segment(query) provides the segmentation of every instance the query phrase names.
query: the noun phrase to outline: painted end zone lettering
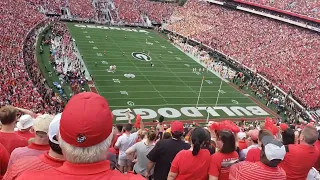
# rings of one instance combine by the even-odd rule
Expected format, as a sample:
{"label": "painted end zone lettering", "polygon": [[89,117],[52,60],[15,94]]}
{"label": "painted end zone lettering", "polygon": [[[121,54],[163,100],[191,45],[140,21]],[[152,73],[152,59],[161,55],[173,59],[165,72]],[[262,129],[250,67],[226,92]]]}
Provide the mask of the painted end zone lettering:
{"label": "painted end zone lettering", "polygon": [[[208,112],[211,117],[218,117],[224,115],[231,117],[258,116],[267,116],[270,114],[258,106],[248,106],[244,107],[236,106],[228,107],[220,106],[218,107],[183,107],[178,110],[174,108],[167,107],[163,108],[160,108],[156,111],[151,109],[143,108],[132,109],[132,112],[130,112],[130,119],[135,119],[136,114],[140,114],[143,120],[151,120],[156,118],[161,115],[168,119],[173,119],[181,117],[182,115],[193,118],[201,118],[206,119]],[[111,112],[116,117],[116,121],[124,121],[128,120],[127,115],[128,109],[116,109]]]}
{"label": "painted end zone lettering", "polygon": [[89,25],[76,24],[73,26],[83,28],[102,29],[104,29],[117,30],[127,31],[134,32],[139,32],[148,34],[149,32],[145,30],[139,30],[126,28],[110,27],[103,26]]}

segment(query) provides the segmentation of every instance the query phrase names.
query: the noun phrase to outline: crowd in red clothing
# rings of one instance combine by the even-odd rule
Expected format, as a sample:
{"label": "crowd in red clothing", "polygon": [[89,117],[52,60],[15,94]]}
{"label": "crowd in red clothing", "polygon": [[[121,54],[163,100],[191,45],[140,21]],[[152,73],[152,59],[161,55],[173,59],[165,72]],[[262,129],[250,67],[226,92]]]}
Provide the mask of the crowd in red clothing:
{"label": "crowd in red clothing", "polygon": [[172,17],[174,19],[168,27],[168,29],[203,43],[237,60],[241,63],[251,68],[264,75],[276,85],[287,92],[292,92],[294,96],[300,99],[302,103],[311,107],[320,107],[320,94],[318,62],[320,57],[320,39],[317,33],[292,26],[280,22],[238,11],[234,11],[226,8],[195,0],[190,0],[182,7],[177,10]]}
{"label": "crowd in red clothing", "polygon": [[[163,20],[167,20],[170,17],[174,10],[177,6],[177,4],[169,3],[156,2],[147,0],[134,0],[130,1],[126,0],[114,0],[114,3],[119,12],[120,20],[125,22],[128,23],[140,23],[142,22],[141,15],[147,15],[149,19],[153,22],[157,23],[161,23]],[[115,15],[114,12],[113,15]]]}
{"label": "crowd in red clothing", "polygon": [[30,5],[22,0],[17,0],[13,1],[0,1],[0,10],[2,22],[0,38],[0,66],[1,64],[0,73],[1,80],[0,81],[0,105],[2,106],[8,104],[27,108],[39,112],[48,112],[56,109],[51,105],[47,104],[48,102],[51,104],[51,96],[50,89],[44,87],[42,81],[43,79],[39,72],[39,69],[34,58],[34,37],[31,36],[24,42],[29,31],[42,21],[45,20],[45,16],[38,12],[35,6]]}
{"label": "crowd in red clothing", "polygon": [[73,16],[73,17],[77,18],[90,19],[94,19],[96,16],[96,12],[93,6],[91,1],[89,0],[69,0],[69,6],[71,13]]}
{"label": "crowd in red clothing", "polygon": [[142,19],[141,19],[139,11],[137,7],[137,1],[125,0],[114,0],[114,4],[118,11],[120,21],[131,24],[140,23],[142,23]]}
{"label": "crowd in red clothing", "polygon": [[[62,113],[50,115],[46,114],[36,114],[29,110],[10,106],[0,107],[0,120],[2,124],[0,131],[0,180],[3,175],[3,180],[46,179],[108,179],[115,178],[120,179],[182,180],[186,179],[209,180],[294,180],[301,179],[316,180],[320,175],[317,171],[320,167],[320,131],[320,126],[314,123],[299,122],[298,124],[290,124],[282,123],[267,117],[263,123],[242,121],[235,123],[228,120],[218,122],[210,121],[204,128],[195,123],[190,125],[177,121],[167,122],[160,118],[156,126],[149,129],[145,129],[143,120],[138,114],[136,119],[133,123],[128,112],[128,123],[114,126],[112,113],[106,100],[98,94],[85,92],[73,96]],[[29,131],[28,137],[25,133],[19,133],[14,130],[17,123],[19,131]],[[24,114],[20,119],[17,115],[18,113]]]}
{"label": "crowd in red clothing", "polygon": [[307,0],[302,1],[282,0],[276,1],[258,0],[239,0],[239,2],[243,1],[244,2],[254,3],[256,4],[274,8],[281,10],[287,11],[301,15],[303,15],[314,18],[319,19],[320,19],[320,3],[319,1]]}
{"label": "crowd in red clothing", "polygon": [[30,4],[38,7],[38,8],[42,7],[45,11],[45,12],[50,13],[60,14],[60,9],[62,6],[61,2],[65,2],[65,0],[53,0],[55,1],[51,0],[25,0],[25,1],[30,3]]}

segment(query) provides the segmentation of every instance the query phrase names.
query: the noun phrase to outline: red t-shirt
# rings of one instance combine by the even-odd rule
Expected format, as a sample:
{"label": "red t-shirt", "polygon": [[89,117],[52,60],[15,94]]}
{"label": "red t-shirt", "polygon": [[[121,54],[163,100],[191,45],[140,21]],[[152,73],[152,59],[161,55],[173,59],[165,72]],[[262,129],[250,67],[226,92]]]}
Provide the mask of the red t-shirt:
{"label": "red t-shirt", "polygon": [[[320,169],[320,153],[319,156],[317,162],[316,162],[314,167],[319,171]],[[320,152],[320,142],[318,139],[314,144],[315,148],[316,146],[319,151]]]}
{"label": "red t-shirt", "polygon": [[248,152],[245,160],[251,162],[256,162],[260,161],[260,154],[261,150],[258,148],[251,148]]}
{"label": "red t-shirt", "polygon": [[282,168],[278,167],[269,167],[264,164],[260,162],[256,162],[256,163],[244,161],[231,166],[229,175],[229,179],[232,180],[286,180],[286,176],[285,172]]}
{"label": "red t-shirt", "polygon": [[248,146],[247,142],[244,140],[239,140],[238,142],[238,146],[240,151],[247,148]]}
{"label": "red t-shirt", "polygon": [[280,167],[282,167],[285,171],[287,176],[287,180],[289,180],[306,179],[310,169],[314,166],[319,157],[319,153],[318,149],[314,146],[307,145],[303,144],[291,144],[288,146],[289,152],[286,153],[285,157],[281,163],[280,162]]}
{"label": "red t-shirt", "polygon": [[198,155],[194,156],[192,155],[192,151],[188,150],[183,150],[178,153],[175,157],[171,165],[170,172],[176,173],[178,174],[176,178],[176,180],[194,179],[199,180],[207,180],[208,178],[208,172],[210,164],[211,159],[210,158],[210,152],[206,149],[201,149],[198,154]]}
{"label": "red t-shirt", "polygon": [[145,178],[139,175],[135,175],[130,173],[126,174],[122,174],[119,170],[110,170],[110,165],[109,161],[101,161],[101,162],[89,164],[73,164],[69,162],[64,162],[62,166],[60,167],[39,172],[35,171],[22,173],[16,180],[31,180],[29,179],[36,180],[55,180],[59,179],[64,180],[145,180]]}
{"label": "red t-shirt", "polygon": [[9,154],[4,146],[0,143],[0,179],[2,179],[2,175],[4,175],[7,169],[7,167],[9,160]]}
{"label": "red t-shirt", "polygon": [[28,143],[27,139],[20,136],[15,133],[10,133],[0,132],[0,143],[6,148],[10,155],[15,148],[20,147],[28,146]]}
{"label": "red t-shirt", "polygon": [[232,151],[234,152],[226,154],[224,153],[218,152],[212,155],[211,157],[211,161],[209,170],[208,174],[215,177],[218,177],[219,180],[228,180],[229,178],[229,174],[230,166],[234,164],[239,161],[239,156],[237,152],[236,151]]}
{"label": "red t-shirt", "polygon": [[18,134],[18,135],[23,137],[27,139],[28,141],[30,138],[34,138],[35,136],[35,134],[30,132],[31,131],[17,131],[14,133]]}

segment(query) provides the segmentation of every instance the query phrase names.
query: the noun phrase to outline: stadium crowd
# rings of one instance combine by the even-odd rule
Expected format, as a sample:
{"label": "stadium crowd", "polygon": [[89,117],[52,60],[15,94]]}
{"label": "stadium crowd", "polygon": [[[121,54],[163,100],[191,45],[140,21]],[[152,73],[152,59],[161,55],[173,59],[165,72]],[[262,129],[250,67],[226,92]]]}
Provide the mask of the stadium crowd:
{"label": "stadium crowd", "polygon": [[85,75],[84,65],[80,62],[80,55],[81,54],[77,53],[75,46],[77,45],[73,41],[72,37],[70,33],[67,28],[66,24],[59,22],[55,22],[52,26],[51,37],[50,42],[51,40],[51,49],[50,47],[51,55],[51,62],[55,70],[61,81],[61,86],[65,82],[69,83],[74,95],[84,90],[84,86],[86,82]]}
{"label": "stadium crowd", "polygon": [[35,6],[30,5],[22,0],[18,0],[16,1],[0,1],[0,10],[2,15],[2,19],[0,47],[0,66],[1,64],[0,75],[1,78],[0,83],[1,87],[0,94],[0,105],[3,106],[9,104],[33,110],[33,111],[42,113],[47,112],[55,113],[55,110],[62,110],[52,102],[52,95],[51,90],[44,85],[42,77],[34,57],[35,51],[34,45],[35,41],[35,37],[31,35],[27,39],[27,34],[39,23],[45,20],[45,16],[38,12]]}
{"label": "stadium crowd", "polygon": [[[142,23],[141,15],[143,14],[148,16],[148,17],[151,21],[156,23],[160,23],[164,20],[170,19],[169,18],[177,6],[176,4],[171,3],[167,3],[157,2],[145,0],[134,0],[130,1],[124,0],[114,0],[115,7],[117,8],[119,16],[120,16],[120,20],[127,23]],[[112,13],[114,19],[116,19],[115,13]]]}
{"label": "stadium crowd", "polygon": [[96,16],[96,11],[93,6],[91,1],[87,0],[68,0],[70,10],[73,17],[77,18],[86,19],[94,19]]}
{"label": "stadium crowd", "polygon": [[253,3],[261,6],[265,6],[277,9],[294,13],[301,15],[303,15],[314,18],[319,19],[320,19],[320,11],[319,6],[320,8],[320,2],[318,1],[307,0],[303,1],[293,1],[289,0],[273,1],[250,0],[237,0],[237,2],[242,2]]}
{"label": "stadium crowd", "polygon": [[[141,179],[168,180],[179,179],[202,180],[268,180],[272,179],[281,180],[295,180],[300,179],[315,180],[319,178],[320,142],[320,126],[314,122],[282,123],[267,117],[263,123],[242,121],[237,123],[227,120],[218,122],[210,121],[203,128],[196,123],[188,125],[178,121],[167,122],[162,118],[156,121],[156,126],[145,128],[143,120],[139,114],[133,123],[128,112],[128,123],[113,125],[113,117],[107,101],[100,95],[90,92],[84,92],[73,96],[68,103],[62,113],[50,115],[46,114],[36,114],[30,110],[9,106],[3,106],[0,110],[0,120],[2,124],[0,131],[0,170],[3,180],[48,179],[121,179],[137,180]],[[117,159],[115,166],[111,166],[111,159]],[[16,126],[19,131],[14,131]]]}
{"label": "stadium crowd", "polygon": [[318,64],[320,43],[317,32],[316,33],[275,21],[241,12],[227,9],[219,6],[211,5],[209,3],[195,0],[189,0],[184,6],[175,11],[171,23],[167,28],[182,35],[196,40],[230,56],[232,58],[264,75],[276,85],[287,92],[291,92],[296,97],[300,99],[302,103],[312,108],[320,106],[319,95],[320,97],[318,72],[317,67],[313,66]]}

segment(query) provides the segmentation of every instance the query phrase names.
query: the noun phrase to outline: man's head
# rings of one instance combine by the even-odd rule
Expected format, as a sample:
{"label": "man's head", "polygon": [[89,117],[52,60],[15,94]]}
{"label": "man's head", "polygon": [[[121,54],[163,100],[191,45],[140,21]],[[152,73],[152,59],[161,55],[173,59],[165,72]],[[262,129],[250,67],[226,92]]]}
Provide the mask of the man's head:
{"label": "man's head", "polygon": [[258,142],[261,147],[262,143],[263,142],[261,142],[263,137],[268,136],[273,136],[271,132],[268,130],[263,129],[259,131],[258,132],[258,141],[260,142]]}
{"label": "man's head", "polygon": [[34,120],[31,116],[26,114],[27,115],[22,115],[19,119],[18,123],[17,124],[17,128],[20,130],[18,131],[23,131],[30,130],[34,124]]}
{"label": "man's head", "polygon": [[48,137],[49,135],[49,143],[50,147],[54,152],[59,154],[62,155],[63,153],[58,141],[58,137],[59,129],[60,125],[61,113],[60,113],[56,115],[52,121],[49,126]]}
{"label": "man's head", "polygon": [[181,139],[182,135],[183,135],[184,131],[183,123],[179,121],[173,121],[171,124],[171,129],[172,137],[177,139]]}
{"label": "man's head", "polygon": [[288,128],[282,132],[282,141],[284,145],[293,144],[295,143],[295,137],[294,130],[293,130],[289,128]]}
{"label": "man's head", "polygon": [[112,114],[109,108],[108,102],[101,96],[97,94],[89,92],[83,92],[85,93],[80,93],[72,97],[66,106],[62,114],[60,122],[59,135],[58,139],[64,155],[67,161],[77,164],[93,163],[102,161],[106,159],[106,153],[111,143],[113,136],[112,128],[113,130]]}
{"label": "man's head", "polygon": [[17,120],[17,115],[18,111],[15,107],[11,106],[5,106],[0,109],[0,119],[1,123],[3,126],[8,125],[16,124]]}
{"label": "man's head", "polygon": [[300,138],[300,143],[305,143],[311,145],[313,145],[316,141],[318,138],[318,133],[316,128],[312,126],[306,125],[308,126],[305,126],[300,135],[299,140]]}
{"label": "man's head", "polygon": [[133,125],[128,123],[126,124],[125,124],[123,128],[125,131],[126,132],[131,132],[133,127]]}
{"label": "man's head", "polygon": [[272,167],[276,167],[284,158],[286,153],[285,146],[279,141],[273,138],[275,137],[272,136],[264,136],[261,141],[262,144],[261,157],[260,161],[266,165]]}
{"label": "man's head", "polygon": [[258,144],[258,142],[259,136],[258,138],[259,134],[259,130],[255,129],[252,130],[251,129],[248,133],[249,137],[249,139],[251,142],[251,144]]}
{"label": "man's head", "polygon": [[244,132],[238,132],[237,135],[238,140],[245,140],[246,138],[246,133]]}
{"label": "man's head", "polygon": [[[37,117],[34,122],[33,128],[35,133],[35,137],[36,141],[39,140],[43,141],[40,143],[45,143],[48,144],[49,140],[48,134],[49,128],[49,126],[54,117],[48,114],[44,114]],[[37,142],[39,143],[41,142]]]}
{"label": "man's head", "polygon": [[123,127],[123,125],[117,124],[116,127],[116,133],[122,133]]}

